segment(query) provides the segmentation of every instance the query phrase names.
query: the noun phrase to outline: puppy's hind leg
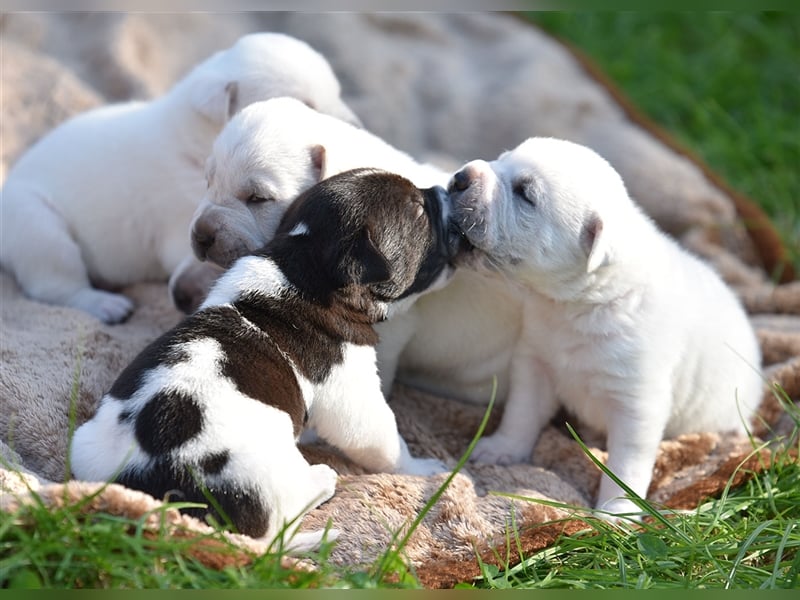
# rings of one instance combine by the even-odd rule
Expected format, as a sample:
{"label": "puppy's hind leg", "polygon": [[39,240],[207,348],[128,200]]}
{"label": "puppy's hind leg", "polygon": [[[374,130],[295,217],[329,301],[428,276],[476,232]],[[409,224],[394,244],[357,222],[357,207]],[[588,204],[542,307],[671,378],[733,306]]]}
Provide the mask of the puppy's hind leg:
{"label": "puppy's hind leg", "polygon": [[295,471],[294,481],[285,483],[293,489],[287,492],[289,497],[286,508],[286,518],[295,520],[285,529],[283,548],[290,551],[308,551],[318,548],[323,538],[334,541],[340,532],[335,529],[326,530],[296,531],[302,517],[308,512],[330,499],[335,493],[337,474],[332,468],[324,464],[319,464],[308,466],[307,464]]}
{"label": "puppy's hind leg", "polygon": [[0,263],[14,274],[20,286],[27,295],[34,299],[53,304],[68,306],[82,310],[109,324],[124,321],[133,310],[133,303],[125,296],[92,288],[80,248],[70,233],[67,225],[62,218],[37,191],[26,187],[15,187],[3,190],[2,209],[2,228],[0,232]]}

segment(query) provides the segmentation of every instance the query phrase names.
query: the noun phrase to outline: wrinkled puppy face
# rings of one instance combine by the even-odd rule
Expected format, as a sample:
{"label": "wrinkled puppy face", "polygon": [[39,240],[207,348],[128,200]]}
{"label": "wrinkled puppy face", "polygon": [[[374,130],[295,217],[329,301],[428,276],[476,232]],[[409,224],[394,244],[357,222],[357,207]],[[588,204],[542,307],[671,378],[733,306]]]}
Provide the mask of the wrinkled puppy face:
{"label": "wrinkled puppy face", "polygon": [[459,256],[458,262],[477,267],[487,267],[514,274],[517,278],[539,287],[555,286],[592,272],[607,260],[607,248],[604,243],[602,214],[608,210],[608,196],[626,195],[619,176],[604,160],[587,148],[568,142],[547,138],[532,138],[513,150],[503,153],[495,162],[471,161],[452,177],[448,187],[452,206],[452,218],[473,248]]}
{"label": "wrinkled puppy face", "polygon": [[324,152],[321,147],[298,144],[282,144],[274,137],[270,123],[264,119],[260,106],[253,105],[232,119],[225,127],[216,140],[206,165],[207,193],[196,211],[191,226],[192,249],[199,260],[208,260],[226,269],[233,261],[262,247],[272,238],[285,211],[294,199],[320,179]]}
{"label": "wrinkled puppy face", "polygon": [[461,237],[449,222],[446,191],[438,187],[421,190],[401,176],[373,169],[356,169],[328,178],[301,195],[288,209],[273,239],[266,248],[292,285],[323,302],[339,297],[370,314],[373,320],[385,319],[421,294],[443,286],[453,273],[451,262],[457,251]]}

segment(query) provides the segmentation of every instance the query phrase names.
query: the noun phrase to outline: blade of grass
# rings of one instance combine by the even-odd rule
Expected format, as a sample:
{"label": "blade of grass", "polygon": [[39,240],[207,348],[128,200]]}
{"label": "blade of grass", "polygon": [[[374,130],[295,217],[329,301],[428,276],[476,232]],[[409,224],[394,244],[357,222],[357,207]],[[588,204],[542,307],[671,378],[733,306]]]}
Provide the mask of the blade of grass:
{"label": "blade of grass", "polygon": [[497,381],[496,376],[493,380],[493,387],[487,408],[476,432],[467,448],[452,471],[427,502],[408,528],[404,536],[397,542],[400,529],[394,535],[389,549],[380,560],[376,569],[376,577],[382,580],[388,574],[389,566],[399,559],[399,555],[416,529],[466,463],[478,441],[481,437],[488,423],[491,412],[495,402],[497,389]]}

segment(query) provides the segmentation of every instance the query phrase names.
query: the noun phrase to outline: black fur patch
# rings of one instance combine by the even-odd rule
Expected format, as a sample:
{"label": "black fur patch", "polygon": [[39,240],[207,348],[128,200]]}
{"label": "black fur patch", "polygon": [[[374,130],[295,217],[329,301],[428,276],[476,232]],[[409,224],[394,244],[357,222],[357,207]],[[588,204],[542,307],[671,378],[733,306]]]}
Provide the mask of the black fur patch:
{"label": "black fur patch", "polygon": [[228,464],[230,457],[230,452],[226,450],[225,451],[209,454],[200,460],[200,468],[205,475],[214,475],[220,473],[224,467]]}
{"label": "black fur patch", "polygon": [[184,361],[188,358],[185,353],[179,349],[175,348],[169,335],[165,334],[149,345],[123,370],[114,383],[108,393],[117,399],[122,400],[130,399],[140,388],[148,371],[160,365],[170,366]]}
{"label": "black fur patch", "polygon": [[[192,502],[206,504],[207,508],[196,508],[181,509],[181,512],[203,519],[209,514],[224,526],[230,521],[239,532],[255,537],[263,536],[267,530],[270,512],[268,507],[264,505],[257,490],[237,487],[229,484],[208,487],[204,490],[197,482],[200,481],[202,465],[197,465],[193,467],[173,465],[168,456],[160,456],[143,470],[127,469],[118,476],[117,482],[130,488],[144,491],[159,499],[163,499],[169,494],[168,500]],[[206,494],[214,498],[224,514],[220,514],[207,499]]]}
{"label": "black fur patch", "polygon": [[[376,321],[383,318],[375,312],[375,301],[390,302],[427,289],[455,255],[457,237],[443,217],[441,203],[447,200],[446,190],[437,187],[421,190],[401,176],[372,169],[354,169],[324,180],[297,198],[285,213],[273,240],[260,252],[274,260],[283,274],[303,295],[319,305],[328,308],[341,304]],[[310,234],[300,236],[288,234],[300,222],[306,224]]]}
{"label": "black fur patch", "polygon": [[192,396],[176,390],[158,391],[141,410],[136,419],[135,432],[137,440],[142,449],[152,456],[156,456],[167,453],[185,443],[197,435],[202,431],[204,419],[200,408]]}

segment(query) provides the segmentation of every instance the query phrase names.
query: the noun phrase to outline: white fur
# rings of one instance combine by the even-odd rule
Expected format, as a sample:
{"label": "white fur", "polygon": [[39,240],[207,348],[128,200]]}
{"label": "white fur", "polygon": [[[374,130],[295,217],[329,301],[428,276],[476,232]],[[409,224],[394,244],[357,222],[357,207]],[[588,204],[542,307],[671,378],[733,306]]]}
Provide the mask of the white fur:
{"label": "white fur", "polygon": [[296,224],[288,234],[290,236],[298,236],[309,235],[310,231],[306,223],[302,222]]}
{"label": "white fur", "polygon": [[[271,239],[286,208],[297,195],[321,179],[355,167],[378,167],[403,175],[420,187],[446,184],[448,175],[432,166],[420,164],[372,134],[306,108],[294,99],[282,98],[254,104],[232,119],[215,142],[208,166],[209,189],[193,221],[194,238],[212,236],[215,244],[208,249],[208,258],[226,267],[237,257],[257,249]],[[521,302],[502,286],[476,272],[458,270],[445,289],[421,296],[409,311],[377,325],[381,338],[378,355],[384,393],[388,396],[398,368],[402,380],[437,393],[480,403],[489,402],[494,375],[498,377],[498,397],[504,398],[508,385],[511,350],[521,324]],[[256,203],[245,202],[252,194],[268,200]]]}
{"label": "white fur", "polygon": [[358,122],[340,98],[339,84],[325,59],[303,42],[282,34],[263,33],[244,36],[231,48],[218,52],[194,69],[161,98],[148,102],[132,102],[93,109],[62,124],[29,149],[11,169],[0,198],[0,266],[14,274],[25,293],[37,300],[79,308],[110,324],[125,319],[134,307],[128,298],[92,286],[115,288],[146,280],[166,280],[190,252],[188,226],[204,190],[203,165],[212,143],[231,113],[254,101],[281,95],[293,95],[335,116]]}
{"label": "white fur", "polygon": [[225,304],[233,301],[240,297],[244,292],[255,292],[268,297],[277,296],[281,291],[289,288],[290,284],[278,267],[272,260],[254,256],[245,256],[238,261],[216,281],[201,308]]}
{"label": "white fur", "polygon": [[403,439],[398,432],[394,414],[382,395],[376,365],[376,355],[374,347],[346,344],[344,351],[344,359],[342,364],[334,368],[324,385],[315,387],[313,405],[308,426],[314,428],[318,435],[340,449],[351,459],[374,472],[391,472],[418,475],[431,475],[443,472],[447,468],[437,459],[412,458]]}
{"label": "white fur", "polygon": [[[470,185],[462,193],[454,192],[454,209],[476,250],[476,262],[499,270],[524,302],[524,326],[513,357],[524,377],[514,378],[502,421],[496,433],[480,441],[472,457],[478,461],[506,464],[528,459],[539,433],[561,403],[588,424],[607,432],[608,466],[640,496],[646,496],[659,443],[663,438],[696,431],[743,432],[761,398],[760,353],[755,335],[740,304],[716,273],[657,229],[629,197],[620,177],[607,162],[586,147],[553,138],[532,138],[490,163],[475,160],[464,167]],[[597,507],[616,514],[637,510],[613,481],[603,476],[597,501]]]}

